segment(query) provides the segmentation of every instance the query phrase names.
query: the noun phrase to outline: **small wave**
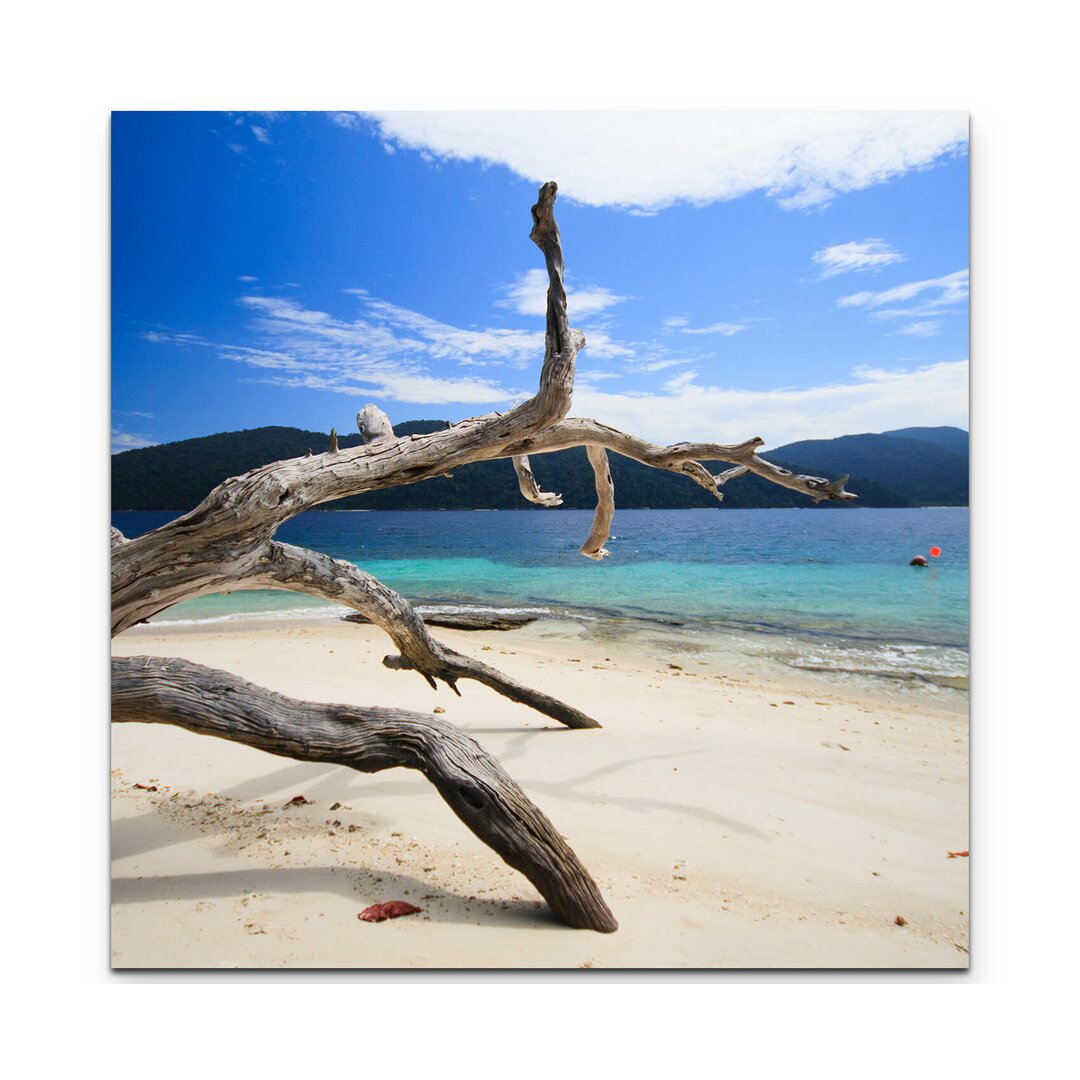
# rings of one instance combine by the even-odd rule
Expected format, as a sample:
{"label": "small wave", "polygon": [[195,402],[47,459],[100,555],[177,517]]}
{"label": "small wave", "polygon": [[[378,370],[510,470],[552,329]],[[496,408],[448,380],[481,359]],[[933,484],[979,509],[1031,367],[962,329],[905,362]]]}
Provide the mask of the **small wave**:
{"label": "small wave", "polygon": [[961,649],[908,644],[888,644],[874,648],[837,646],[830,648],[807,649],[783,658],[783,662],[796,669],[819,672],[885,678],[964,690],[969,688],[968,653]]}
{"label": "small wave", "polygon": [[268,619],[281,620],[320,618],[339,618],[342,612],[348,610],[339,604],[317,607],[291,608],[272,610],[246,610],[224,614],[186,617],[154,616],[148,623],[153,626],[188,626]]}
{"label": "small wave", "polygon": [[807,671],[831,674],[844,674],[863,677],[871,677],[920,683],[946,688],[967,691],[969,687],[969,680],[967,676],[936,675],[917,671],[900,671],[892,669],[878,670],[868,667],[845,667],[837,665],[816,666],[808,662],[788,661],[788,666]]}

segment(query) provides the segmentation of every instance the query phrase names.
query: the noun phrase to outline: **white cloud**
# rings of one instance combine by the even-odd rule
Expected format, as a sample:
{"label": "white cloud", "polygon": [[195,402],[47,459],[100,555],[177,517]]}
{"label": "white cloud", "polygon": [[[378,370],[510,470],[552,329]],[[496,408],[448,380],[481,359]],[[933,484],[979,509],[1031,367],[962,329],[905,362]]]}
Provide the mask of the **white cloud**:
{"label": "white cloud", "polygon": [[470,373],[458,375],[454,369],[493,366],[538,367],[544,350],[544,331],[509,329],[462,329],[369,295],[365,289],[346,290],[360,304],[360,318],[344,319],[306,307],[291,299],[248,295],[240,302],[256,315],[253,327],[263,339],[258,346],[218,345],[222,357],[263,371],[262,381],[289,388],[306,388],[408,403],[485,405],[504,404],[525,392]]}
{"label": "white cloud", "polygon": [[665,319],[664,324],[667,328],[678,330],[678,334],[718,334],[722,337],[732,337],[736,334],[741,334],[746,327],[747,323],[714,323],[709,326],[687,326],[687,319]]}
{"label": "white cloud", "polygon": [[684,366],[695,361],[684,359],[676,359],[672,358],[637,362],[634,366],[635,370],[647,373],[656,373],[673,367]]}
{"label": "white cloud", "polygon": [[246,147],[240,144],[234,143],[229,143],[228,148],[233,152],[237,154],[242,154],[246,152]]}
{"label": "white cloud", "polygon": [[[546,316],[548,276],[544,269],[535,268],[518,274],[514,282],[502,290],[506,295],[504,299],[496,302],[497,306],[511,308],[522,315]],[[579,288],[567,285],[567,309],[572,321],[598,313],[625,301],[629,298],[619,295],[604,287],[592,286]]]}
{"label": "white cloud", "polygon": [[[965,269],[939,278],[911,282],[878,292],[863,291],[840,298],[838,305],[842,307],[858,307],[870,312],[874,318],[890,318],[943,313],[967,300],[969,293],[969,270]],[[907,302],[926,293],[931,293],[912,308],[889,308],[884,305]]]}
{"label": "white cloud", "polygon": [[[111,453],[115,454],[127,450],[158,445],[157,442],[143,435],[125,432],[115,426],[111,428]],[[136,416],[145,414],[132,414]]]}
{"label": "white cloud", "polygon": [[360,130],[363,126],[363,122],[358,114],[351,112],[331,112],[327,114],[330,120],[337,125],[348,130]]}
{"label": "white cloud", "polygon": [[897,328],[894,334],[923,337],[935,336],[939,332],[940,326],[940,320],[928,320],[906,324]]}
{"label": "white cloud", "polygon": [[823,270],[821,274],[822,279],[848,272],[860,272],[879,269],[885,266],[904,261],[905,256],[883,240],[876,238],[869,238],[862,241],[854,241],[833,245],[818,251],[812,257],[812,261]]}
{"label": "white cloud", "polygon": [[271,141],[266,129],[259,126],[251,125],[251,130],[257,141],[268,145]]}
{"label": "white cloud", "polygon": [[208,343],[199,336],[185,333],[175,333],[168,331],[151,330],[138,334],[143,339],[150,342],[159,344],[166,343],[184,347],[192,345],[204,345]]}
{"label": "white cloud", "polygon": [[237,280],[244,283],[255,283],[258,279],[257,277],[249,275],[242,275],[238,276]]}
{"label": "white cloud", "polygon": [[293,376],[276,376],[259,380],[283,387],[323,390],[359,397],[383,399],[416,404],[471,404],[482,405],[508,401],[513,395],[484,380],[443,378],[389,371],[378,373],[361,371],[346,372],[344,379],[340,376],[324,377],[309,373]]}
{"label": "white cloud", "polygon": [[830,438],[845,434],[884,431],[912,425],[967,425],[968,361],[940,362],[913,370],[888,371],[871,367],[856,368],[844,382],[819,387],[757,391],[699,385],[690,373],[668,382],[662,393],[607,393],[588,384],[577,389],[572,414],[591,417],[661,443],[695,440],[735,443],[760,434],[771,447],[806,438]]}
{"label": "white cloud", "polygon": [[[562,194],[582,203],[651,213],[681,201],[700,206],[762,190],[786,209],[820,207],[840,193],[858,190],[934,164],[945,155],[966,152],[968,133],[967,114],[951,112],[586,112],[514,112],[388,112],[369,114],[370,125],[386,144],[419,151],[427,160],[459,160],[501,164],[534,184],[557,178]],[[367,125],[356,113],[333,113],[330,118],[341,127],[360,129]]]}

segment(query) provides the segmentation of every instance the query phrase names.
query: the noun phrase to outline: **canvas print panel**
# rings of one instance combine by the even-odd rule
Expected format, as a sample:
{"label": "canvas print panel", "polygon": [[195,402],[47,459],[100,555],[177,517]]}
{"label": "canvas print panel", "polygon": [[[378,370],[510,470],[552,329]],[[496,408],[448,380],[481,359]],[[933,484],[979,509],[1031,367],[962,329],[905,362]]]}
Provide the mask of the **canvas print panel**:
{"label": "canvas print panel", "polygon": [[956,113],[115,113],[112,144],[113,514],[112,960],[116,968],[954,968],[968,965],[968,118]]}

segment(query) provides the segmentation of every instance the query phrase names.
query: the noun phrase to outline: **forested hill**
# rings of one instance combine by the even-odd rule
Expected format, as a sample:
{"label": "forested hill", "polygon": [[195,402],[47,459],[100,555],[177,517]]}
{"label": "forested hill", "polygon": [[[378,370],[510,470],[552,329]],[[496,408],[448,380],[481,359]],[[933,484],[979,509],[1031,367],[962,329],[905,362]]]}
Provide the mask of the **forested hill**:
{"label": "forested hill", "polygon": [[[958,428],[905,428],[887,433],[850,435],[833,439],[800,441],[768,451],[762,456],[793,471],[832,478],[849,473],[848,489],[861,496],[855,505],[889,507],[968,504],[968,433]],[[219,434],[122,452],[112,457],[112,505],[115,510],[189,510],[222,480],[268,463],[328,450],[328,435],[289,427],[265,427]],[[521,497],[510,460],[477,462],[455,470],[455,476],[326,503],[327,509],[517,509],[531,506]],[[609,455],[618,506],[625,508],[671,508],[720,506],[715,499],[688,479],[647,467],[613,453]],[[593,476],[583,447],[535,457],[530,460],[542,489],[562,493],[565,507],[592,508],[596,502]],[[809,499],[751,475],[728,482],[723,507],[739,508],[813,506]],[[407,421],[393,427],[398,436],[441,430],[447,421]],[[360,434],[339,437],[342,448],[360,445]],[[730,466],[716,462],[713,473]]]}

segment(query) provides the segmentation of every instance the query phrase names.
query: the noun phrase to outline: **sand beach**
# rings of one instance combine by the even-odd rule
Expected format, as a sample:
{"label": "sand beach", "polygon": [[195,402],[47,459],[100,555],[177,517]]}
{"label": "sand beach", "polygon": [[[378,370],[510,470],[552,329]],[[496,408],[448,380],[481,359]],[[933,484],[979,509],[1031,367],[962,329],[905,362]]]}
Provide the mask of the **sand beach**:
{"label": "sand beach", "polygon": [[[422,776],[400,769],[369,776],[341,767],[302,763],[177,729],[140,724],[113,725],[112,962],[115,967],[231,968],[964,968],[968,962],[968,859],[947,854],[968,849],[967,695],[801,671],[695,645],[664,632],[613,635],[544,620],[510,633],[438,630],[437,637],[583,709],[603,722],[602,731],[570,731],[473,683],[462,684],[462,697],[380,664],[391,645],[377,628],[323,618],[137,627],[113,641],[114,654],[176,656],[230,671],[282,693],[320,701],[439,710],[492,751],[571,843],[600,886],[621,927],[612,935],[566,929],[552,917],[533,887],[465,829]],[[356,917],[371,903],[401,899],[422,907],[422,913],[375,924]]]}

